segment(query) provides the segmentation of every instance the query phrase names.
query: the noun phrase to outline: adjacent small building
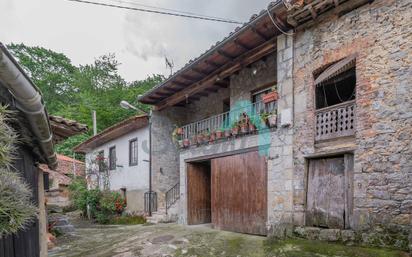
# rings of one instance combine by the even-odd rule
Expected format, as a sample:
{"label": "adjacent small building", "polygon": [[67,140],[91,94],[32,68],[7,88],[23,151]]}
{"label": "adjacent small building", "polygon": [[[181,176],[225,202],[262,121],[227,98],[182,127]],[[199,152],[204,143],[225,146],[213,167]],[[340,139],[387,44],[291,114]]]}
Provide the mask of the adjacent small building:
{"label": "adjacent small building", "polygon": [[46,201],[47,205],[50,205],[62,207],[69,207],[71,204],[69,192],[68,186],[69,187],[75,177],[85,177],[85,163],[81,161],[63,155],[57,154],[58,167],[54,171],[45,165],[39,165],[45,175],[44,177],[44,181],[46,193],[45,192]]}
{"label": "adjacent small building", "polygon": [[86,177],[91,188],[96,187],[113,191],[120,191],[126,198],[128,212],[143,213],[145,209],[144,200],[145,193],[149,191],[149,137],[148,116],[146,115],[132,117],[114,125],[87,140],[75,148],[75,152],[81,153],[85,154],[86,170]]}

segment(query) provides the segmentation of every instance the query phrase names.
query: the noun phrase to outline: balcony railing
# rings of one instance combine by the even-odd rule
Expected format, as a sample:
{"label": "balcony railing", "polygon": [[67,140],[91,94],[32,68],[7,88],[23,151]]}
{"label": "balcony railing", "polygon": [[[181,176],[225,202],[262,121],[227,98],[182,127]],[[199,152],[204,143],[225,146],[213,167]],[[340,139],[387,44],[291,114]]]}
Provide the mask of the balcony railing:
{"label": "balcony railing", "polygon": [[260,128],[262,128],[262,121],[261,117],[263,113],[270,114],[275,114],[277,106],[276,102],[264,103],[260,101],[252,104],[241,104],[230,111],[213,116],[196,122],[191,123],[182,127],[182,136],[183,140],[190,140],[191,145],[201,143],[199,142],[194,142],[197,136],[202,134],[209,135],[214,134],[216,138],[211,138],[210,141],[218,140],[220,137],[214,132],[219,131],[223,134],[227,133],[223,138],[231,137],[239,135],[246,134],[245,131],[241,131],[236,135],[227,131],[229,131],[237,124],[241,121],[242,117],[248,119],[250,124],[254,124],[255,128],[253,130],[248,129],[247,133],[251,133],[256,131]]}
{"label": "balcony railing", "polygon": [[354,135],[355,131],[355,101],[350,101],[329,107],[324,108],[316,111],[316,134],[315,139],[316,141]]}

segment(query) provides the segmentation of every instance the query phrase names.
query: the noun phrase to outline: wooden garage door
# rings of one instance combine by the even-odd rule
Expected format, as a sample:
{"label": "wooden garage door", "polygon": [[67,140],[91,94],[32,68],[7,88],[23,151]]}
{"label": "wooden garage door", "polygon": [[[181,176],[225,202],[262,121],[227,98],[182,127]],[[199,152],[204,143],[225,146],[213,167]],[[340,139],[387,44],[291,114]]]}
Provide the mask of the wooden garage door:
{"label": "wooden garage door", "polygon": [[188,196],[188,224],[191,225],[202,224],[211,222],[211,177],[210,166],[206,163],[187,163],[187,174]]}
{"label": "wooden garage door", "polygon": [[251,234],[266,235],[267,205],[267,165],[264,157],[259,156],[258,152],[251,152],[242,154],[214,159],[211,161],[212,171],[212,223],[215,228],[231,231]]}
{"label": "wooden garage door", "polygon": [[344,158],[342,157],[335,158],[315,159],[309,161],[309,172],[308,183],[307,200],[306,225],[331,228],[345,228],[345,171]]}

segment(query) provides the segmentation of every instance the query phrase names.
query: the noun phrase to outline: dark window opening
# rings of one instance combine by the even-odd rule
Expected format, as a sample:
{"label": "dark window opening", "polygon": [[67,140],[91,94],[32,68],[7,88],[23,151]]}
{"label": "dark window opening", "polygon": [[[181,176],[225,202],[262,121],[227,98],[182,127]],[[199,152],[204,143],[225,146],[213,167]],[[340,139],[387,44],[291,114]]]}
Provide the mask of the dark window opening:
{"label": "dark window opening", "polygon": [[103,172],[104,170],[104,150],[100,151],[99,151],[97,156],[97,160],[99,172]]}
{"label": "dark window opening", "polygon": [[114,146],[110,148],[109,149],[109,169],[111,170],[115,170],[116,168],[116,147]]}
{"label": "dark window opening", "polygon": [[50,189],[50,184],[49,173],[45,172],[44,171],[43,176],[44,190],[47,191],[51,190]]}
{"label": "dark window opening", "polygon": [[355,67],[353,67],[346,71],[339,74],[331,79],[320,84],[316,86],[316,109],[319,109],[339,104],[345,102],[350,101],[355,99],[356,93],[356,74]]}
{"label": "dark window opening", "polygon": [[134,166],[138,165],[138,142],[137,138],[136,138],[129,141],[129,166]]}

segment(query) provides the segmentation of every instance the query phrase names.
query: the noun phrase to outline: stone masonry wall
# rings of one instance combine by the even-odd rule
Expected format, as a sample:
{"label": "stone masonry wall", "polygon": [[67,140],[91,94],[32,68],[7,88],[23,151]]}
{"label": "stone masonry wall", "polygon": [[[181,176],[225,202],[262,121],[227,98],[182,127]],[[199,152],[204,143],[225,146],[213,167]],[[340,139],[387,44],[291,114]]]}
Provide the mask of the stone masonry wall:
{"label": "stone masonry wall", "polygon": [[179,150],[172,140],[172,133],[175,127],[175,125],[180,124],[185,122],[186,116],[185,108],[178,107],[174,107],[159,111],[153,111],[152,118],[152,183],[153,191],[157,192],[158,202],[158,208],[165,208],[165,199],[164,199],[166,191],[179,182]]}
{"label": "stone masonry wall", "polygon": [[[272,54],[267,56],[264,60],[257,61],[248,68],[243,69],[237,74],[231,76],[230,83],[230,103],[232,107],[239,101],[251,101],[251,91],[261,88],[263,86],[270,86],[277,81],[276,62],[276,54]],[[254,75],[253,70],[257,70]]]}
{"label": "stone masonry wall", "polygon": [[354,181],[354,204],[352,228],[360,233],[361,240],[370,244],[390,245],[407,249],[407,236],[412,237],[412,91],[411,81],[412,71],[412,29],[412,2],[405,0],[376,0],[372,4],[368,4],[339,17],[332,12],[306,27],[299,28],[295,36],[294,49],[295,53],[294,62],[295,120],[294,150],[295,160],[294,208],[299,210],[304,208],[305,194],[298,193],[305,182],[306,173],[304,156],[316,153],[317,149],[314,143],[314,84],[313,71],[328,64],[354,53],[358,53],[356,64],[357,87],[356,92],[356,125]]}
{"label": "stone masonry wall", "polygon": [[223,113],[224,108],[223,107],[223,103],[226,98],[229,98],[229,88],[222,88],[217,92],[208,94],[210,95],[203,97],[201,97],[198,101],[194,101],[194,102],[185,107],[186,111],[186,117],[185,124],[180,125],[185,125],[194,122],[219,114]]}

